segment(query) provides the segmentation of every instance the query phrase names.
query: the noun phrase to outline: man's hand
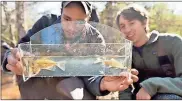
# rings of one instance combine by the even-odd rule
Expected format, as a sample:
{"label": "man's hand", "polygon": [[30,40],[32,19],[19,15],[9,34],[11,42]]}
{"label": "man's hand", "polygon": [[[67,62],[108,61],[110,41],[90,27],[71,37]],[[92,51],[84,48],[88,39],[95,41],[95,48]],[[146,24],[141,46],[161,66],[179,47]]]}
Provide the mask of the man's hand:
{"label": "man's hand", "polygon": [[122,91],[128,88],[130,84],[131,85],[133,82],[137,82],[138,80],[138,76],[137,78],[138,72],[136,69],[133,69],[131,73],[127,72],[122,72],[120,76],[107,76],[103,77],[102,81],[101,79],[101,83],[100,87],[101,91],[106,91],[104,90],[113,91]]}
{"label": "man's hand", "polygon": [[131,69],[131,79],[132,79],[134,83],[138,81],[139,80],[137,75],[139,74],[138,70],[134,69]]}
{"label": "man's hand", "polygon": [[22,75],[23,70],[22,67],[22,63],[20,61],[21,56],[20,53],[17,48],[13,48],[12,50],[11,48],[11,53],[9,54],[7,58],[8,64],[7,63],[6,68],[15,74],[20,75]]}
{"label": "man's hand", "polygon": [[147,90],[146,92],[144,88],[140,88],[140,89],[136,95],[136,99],[139,100],[150,100],[151,98],[152,97],[148,94]]}

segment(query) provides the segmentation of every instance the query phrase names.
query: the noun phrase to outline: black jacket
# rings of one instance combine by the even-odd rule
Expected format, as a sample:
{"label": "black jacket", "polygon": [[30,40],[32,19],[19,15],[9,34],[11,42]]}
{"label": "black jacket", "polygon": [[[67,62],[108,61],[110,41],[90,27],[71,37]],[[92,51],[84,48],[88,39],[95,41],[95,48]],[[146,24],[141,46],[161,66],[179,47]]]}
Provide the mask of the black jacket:
{"label": "black jacket", "polygon": [[[30,78],[28,81],[24,82],[22,81],[22,77],[20,76],[18,76],[18,82],[21,94],[23,99],[28,99],[30,98],[26,98],[26,91],[33,92],[38,92],[46,88],[52,88],[46,83],[47,81],[51,82],[56,80],[58,82],[60,80],[62,80],[62,78],[36,78],[38,77],[34,78]],[[27,33],[19,42],[19,43],[28,42],[30,41],[30,37],[36,33],[37,32],[49,26],[60,22],[61,21],[61,17],[56,15],[50,14],[51,15],[42,16],[33,26]],[[100,82],[102,78],[103,77],[92,77],[92,79],[88,79],[91,77],[81,77],[81,78],[84,82],[86,87],[91,93],[92,94],[96,96],[108,94],[108,91],[100,93]],[[103,38],[100,34],[94,27],[90,26],[88,32],[89,30],[89,38],[94,39],[89,42],[93,43],[105,43]],[[9,52],[10,51],[7,51],[4,57],[2,65],[4,71],[8,72],[9,70],[6,69],[7,60],[7,56]],[[61,96],[58,94],[54,94],[54,98],[57,99],[63,99],[65,98],[55,97],[57,95]],[[39,85],[38,89],[31,89],[31,87],[33,88],[37,88],[38,83],[40,84],[42,81],[42,85]],[[46,95],[43,96],[51,96],[46,94]],[[40,98],[36,98],[34,99],[38,99]],[[55,92],[57,91],[55,90],[54,90]],[[26,89],[28,90],[23,90]],[[91,34],[90,32],[91,30]],[[48,93],[50,93],[49,91]],[[31,93],[33,94],[35,93]],[[38,90],[39,88],[39,91]]]}

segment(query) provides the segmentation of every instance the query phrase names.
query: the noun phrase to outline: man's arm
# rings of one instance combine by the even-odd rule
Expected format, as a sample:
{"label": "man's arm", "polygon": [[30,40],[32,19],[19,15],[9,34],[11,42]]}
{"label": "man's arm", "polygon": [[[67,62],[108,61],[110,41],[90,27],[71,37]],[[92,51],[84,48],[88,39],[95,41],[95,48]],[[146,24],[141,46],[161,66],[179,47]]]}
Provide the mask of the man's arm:
{"label": "man's arm", "polygon": [[[151,96],[155,95],[157,93],[171,93],[176,94],[182,96],[182,67],[181,69],[182,65],[182,38],[180,37],[176,37],[176,36],[174,37],[170,37],[170,42],[166,42],[166,45],[169,46],[170,46],[169,51],[172,55],[174,59],[174,64],[176,75],[176,77],[175,78],[167,77],[164,78],[160,77],[156,77],[150,78],[140,83],[141,85],[150,95]],[[169,41],[169,37],[168,39],[165,40]]]}
{"label": "man's arm", "polygon": [[82,79],[84,82],[86,86],[86,87],[93,95],[98,96],[103,96],[109,94],[110,92],[106,90],[105,91],[101,91],[100,87],[101,83],[101,81],[103,78],[103,76],[97,76],[99,77],[94,76],[96,77],[83,77]]}
{"label": "man's arm", "polygon": [[[34,34],[42,29],[51,25],[56,19],[55,20],[55,15],[45,15],[47,16],[43,16],[33,25],[32,29],[28,30],[27,34],[22,38],[20,40],[18,43],[19,44],[20,43],[29,42],[30,41],[30,37]],[[8,62],[7,63],[7,58],[10,53],[10,50],[7,50],[5,53],[4,58],[3,56],[2,67],[3,71],[7,72],[11,72],[6,68],[6,66]]]}
{"label": "man's arm", "polygon": [[[103,77],[101,76],[95,77],[97,76],[94,76],[90,77],[83,77],[81,78],[84,82],[86,86],[86,87],[93,95],[97,96],[101,96],[105,95],[109,93],[109,91],[106,91],[102,92],[100,88],[100,84]],[[99,45],[99,43],[104,47],[100,47],[101,48],[105,48],[106,44],[105,45],[105,41],[102,35],[97,29],[92,26],[89,26],[87,33],[88,37],[87,36],[88,40],[88,43],[98,43]],[[103,49],[98,49],[100,50],[105,50]],[[91,52],[91,49],[88,50]],[[99,47],[95,47],[98,48],[99,48]],[[101,51],[103,52],[105,51]]]}

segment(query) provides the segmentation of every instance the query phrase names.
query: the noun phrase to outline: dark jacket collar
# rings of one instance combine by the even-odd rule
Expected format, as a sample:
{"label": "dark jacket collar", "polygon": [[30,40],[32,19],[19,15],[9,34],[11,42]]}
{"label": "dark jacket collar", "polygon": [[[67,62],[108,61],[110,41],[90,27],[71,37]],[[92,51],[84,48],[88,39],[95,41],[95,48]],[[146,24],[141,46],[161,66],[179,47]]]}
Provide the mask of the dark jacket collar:
{"label": "dark jacket collar", "polygon": [[151,33],[150,37],[147,43],[146,42],[147,46],[149,44],[151,44],[157,41],[159,36],[159,32],[155,30],[154,29]]}

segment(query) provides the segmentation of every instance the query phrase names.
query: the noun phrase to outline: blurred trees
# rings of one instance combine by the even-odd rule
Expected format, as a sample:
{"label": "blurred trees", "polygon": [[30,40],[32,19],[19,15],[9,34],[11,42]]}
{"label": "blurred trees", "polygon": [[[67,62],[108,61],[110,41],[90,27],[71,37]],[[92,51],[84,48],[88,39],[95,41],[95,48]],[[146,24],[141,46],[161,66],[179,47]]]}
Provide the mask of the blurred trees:
{"label": "blurred trees", "polygon": [[16,16],[16,25],[17,33],[19,33],[18,37],[19,35],[18,39],[20,39],[24,36],[25,36],[26,33],[23,25],[24,21],[24,2],[15,2]]}
{"label": "blurred trees", "polygon": [[[150,26],[150,30],[158,30],[158,31],[163,33],[167,32],[170,33],[174,33],[182,35],[182,28],[181,30],[182,24],[182,15],[180,15],[174,14],[174,10],[170,9],[169,8],[167,4],[168,3],[163,3],[141,2],[135,2],[136,3],[141,5],[145,7],[149,12],[150,16],[150,22],[149,20]],[[134,3],[134,2],[111,2],[107,2],[105,9],[100,13],[100,15],[101,23],[104,24],[109,25],[109,26],[117,28],[116,25],[116,16],[117,12],[121,10],[121,9],[129,4]]]}
{"label": "blurred trees", "polygon": [[7,2],[5,1],[1,3],[3,11],[2,9],[3,12],[4,10],[4,17],[2,17],[2,22],[1,27],[2,25],[1,33],[2,31],[1,38],[3,39],[0,39],[6,42],[12,46],[14,46],[16,42],[15,36],[13,32],[12,31],[12,24],[14,21],[14,19],[12,19],[12,14],[16,11],[14,10],[9,10],[7,4]]}
{"label": "blurred trees", "polygon": [[23,2],[25,1],[13,2],[4,1],[2,2],[1,3],[1,60],[3,60],[3,56],[6,50],[10,47],[15,47],[17,44],[19,39],[23,37],[26,33],[26,30],[30,28],[34,22],[30,19],[30,15],[26,15],[30,13],[30,9],[38,2]]}
{"label": "blurred trees", "polygon": [[119,2],[109,1],[108,3],[107,1],[105,8],[100,14],[100,20],[102,24],[105,24],[112,27],[116,27],[116,22],[115,24],[116,20],[115,21],[116,17],[116,16],[119,10],[126,6],[128,4],[125,2]]}
{"label": "blurred trees", "polygon": [[31,21],[30,16],[27,16],[27,12],[29,12],[29,8],[30,8],[36,4],[38,2],[26,2],[22,1],[14,2],[3,1],[2,3],[1,1],[1,10],[2,14],[1,21],[2,21],[1,26],[2,27],[1,32],[1,40],[7,43],[13,47],[15,47],[19,39],[23,37],[26,33],[27,26],[28,26],[32,25]]}
{"label": "blurred trees", "polygon": [[157,3],[151,7],[149,11],[150,13],[150,29],[153,30],[154,30],[154,29],[159,31],[160,32],[166,33],[166,32],[170,33],[174,33],[182,35],[182,28],[181,30],[182,24],[182,15],[180,15],[174,14],[174,10],[169,9],[169,8],[166,3]]}
{"label": "blurred trees", "polygon": [[[6,42],[10,45],[14,47],[19,39],[24,36],[28,28],[29,29],[36,22],[29,18],[32,16],[34,17],[33,20],[35,20],[37,16],[42,15],[42,14],[34,11],[37,9],[32,9],[38,7],[34,5],[38,4],[40,3],[34,2],[21,2],[23,1],[16,2],[12,2],[10,3],[14,4],[14,8],[9,6],[7,1],[2,1],[1,4],[2,17],[1,20],[2,21],[1,26],[1,32],[2,32],[1,36],[1,40],[5,41]],[[149,11],[150,15],[150,29],[153,30],[157,30],[161,32],[165,32],[181,34],[182,36],[182,28],[181,30],[182,24],[182,15],[180,15],[174,14],[174,11],[170,9],[169,8],[167,4],[168,3],[152,2],[135,2],[143,6]],[[100,12],[100,21],[101,23],[112,27],[117,28],[116,23],[116,16],[117,14],[121,9],[129,4],[134,3],[134,2],[122,2],[110,1],[106,3],[105,8],[104,10]],[[50,12],[45,10],[45,11],[41,13],[45,13]]]}

